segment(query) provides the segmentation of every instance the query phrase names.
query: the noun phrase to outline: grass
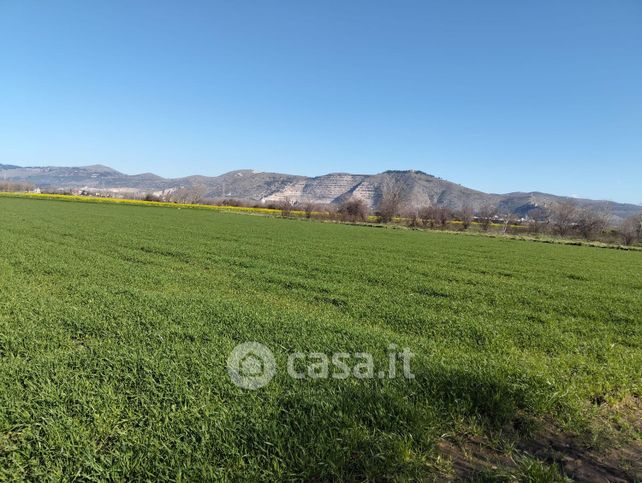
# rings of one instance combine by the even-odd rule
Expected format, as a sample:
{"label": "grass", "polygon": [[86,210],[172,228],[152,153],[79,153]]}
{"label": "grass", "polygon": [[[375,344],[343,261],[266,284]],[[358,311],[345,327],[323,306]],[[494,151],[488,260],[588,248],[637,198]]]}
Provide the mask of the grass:
{"label": "grass", "polygon": [[[474,432],[495,436],[506,425],[525,418],[550,418],[562,427],[582,431],[594,418],[594,403],[642,396],[642,253],[429,232],[381,229],[241,215],[212,210],[186,210],[113,204],[94,204],[2,197],[0,207],[0,479],[138,479],[161,480],[237,479],[253,480],[430,478],[444,471],[437,449],[441,435]],[[391,342],[414,351],[413,379],[293,380],[283,370],[291,352],[370,352],[382,366]],[[273,382],[258,391],[246,391],[231,384],[224,363],[234,345],[256,340],[273,349],[279,369]],[[538,463],[529,466],[528,473],[549,471]]]}
{"label": "grass", "polygon": [[[154,207],[166,207],[180,209],[195,209],[219,211],[238,213],[247,213],[267,215],[276,215],[282,213],[282,210],[268,208],[235,206],[213,205],[185,203],[180,203],[152,201],[121,198],[85,196],[62,194],[37,193],[17,192],[0,192],[0,198],[11,198],[45,200],[105,204],[113,204]],[[301,211],[292,210],[291,214],[302,217],[305,213]]]}

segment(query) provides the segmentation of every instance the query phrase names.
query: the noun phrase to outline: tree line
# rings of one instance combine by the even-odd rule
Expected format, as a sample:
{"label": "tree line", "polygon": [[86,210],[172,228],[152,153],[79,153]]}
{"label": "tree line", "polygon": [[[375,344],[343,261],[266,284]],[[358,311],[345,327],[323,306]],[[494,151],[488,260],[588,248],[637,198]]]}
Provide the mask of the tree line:
{"label": "tree line", "polygon": [[[580,238],[611,243],[620,243],[628,246],[642,243],[642,212],[615,223],[607,204],[581,205],[570,198],[544,207],[533,208],[522,218],[518,218],[515,214],[500,210],[497,206],[487,203],[475,206],[469,202],[464,202],[457,210],[436,204],[427,204],[423,206],[409,206],[406,185],[389,179],[380,186],[376,209],[371,209],[364,200],[356,197],[349,198],[338,204],[299,203],[286,198],[281,200],[262,202],[224,198],[208,198],[206,188],[180,188],[163,194],[141,193],[119,194],[120,197],[151,201],[159,201],[183,204],[194,204],[236,206],[279,210],[284,217],[291,217],[295,212],[305,217],[352,223],[375,222],[385,224],[401,224],[414,228],[429,229],[490,232],[509,234],[546,235],[564,238]],[[33,191],[37,188],[30,183],[0,180],[0,192],[22,192]],[[50,190],[48,192],[73,194],[70,190]],[[103,190],[100,196],[114,196],[114,194]]]}

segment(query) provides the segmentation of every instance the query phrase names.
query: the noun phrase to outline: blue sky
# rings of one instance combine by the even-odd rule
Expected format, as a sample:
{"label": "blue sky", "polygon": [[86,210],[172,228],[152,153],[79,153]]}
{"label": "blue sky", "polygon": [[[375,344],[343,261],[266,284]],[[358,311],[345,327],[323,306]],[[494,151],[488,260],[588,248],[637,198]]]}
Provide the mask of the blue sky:
{"label": "blue sky", "polygon": [[642,0],[545,0],[529,1],[500,0],[386,1],[369,0],[281,1],[64,1],[0,0],[0,162],[24,165],[81,165],[103,163],[130,174],[151,171],[164,176],[213,175],[240,168],[314,175],[337,171],[373,173],[389,169],[418,169],[489,193],[529,190],[642,203]]}

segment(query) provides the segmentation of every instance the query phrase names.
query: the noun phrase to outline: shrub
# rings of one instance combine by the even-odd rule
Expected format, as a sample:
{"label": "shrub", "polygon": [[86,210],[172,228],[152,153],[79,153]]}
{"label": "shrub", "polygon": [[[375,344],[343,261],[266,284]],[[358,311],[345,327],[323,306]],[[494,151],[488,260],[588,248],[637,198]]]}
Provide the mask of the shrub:
{"label": "shrub", "polygon": [[143,200],[145,201],[152,202],[161,202],[162,200],[163,199],[159,196],[152,193],[147,193],[143,196]]}

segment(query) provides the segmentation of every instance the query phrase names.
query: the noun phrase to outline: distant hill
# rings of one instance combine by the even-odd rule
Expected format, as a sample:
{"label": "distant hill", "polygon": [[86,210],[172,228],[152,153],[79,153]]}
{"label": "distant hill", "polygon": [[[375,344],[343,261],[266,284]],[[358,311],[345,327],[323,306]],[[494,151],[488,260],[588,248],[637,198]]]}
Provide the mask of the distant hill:
{"label": "distant hill", "polygon": [[[128,175],[102,165],[79,167],[22,167],[11,165],[0,165],[0,179],[29,182],[41,188],[62,189],[107,190],[117,192],[148,193],[167,193],[181,188],[199,191],[204,196],[211,198],[230,198],[266,202],[288,200],[301,203],[307,202],[336,204],[352,197],[362,198],[371,208],[376,209],[381,199],[383,186],[392,183],[403,187],[406,205],[416,207],[430,204],[457,209],[469,203],[476,209],[486,204],[496,205],[501,212],[522,215],[537,207],[545,208],[568,199],[563,197],[537,192],[498,194],[490,194],[468,188],[420,171],[388,171],[374,175],[333,173],[317,177],[310,177],[245,170],[233,171],[216,177],[196,176],[174,179],[167,179],[151,173]],[[641,212],[642,206],[621,203],[580,199],[573,199],[578,205],[592,207],[607,205],[615,217],[622,219]]]}

